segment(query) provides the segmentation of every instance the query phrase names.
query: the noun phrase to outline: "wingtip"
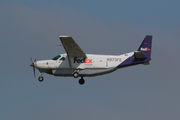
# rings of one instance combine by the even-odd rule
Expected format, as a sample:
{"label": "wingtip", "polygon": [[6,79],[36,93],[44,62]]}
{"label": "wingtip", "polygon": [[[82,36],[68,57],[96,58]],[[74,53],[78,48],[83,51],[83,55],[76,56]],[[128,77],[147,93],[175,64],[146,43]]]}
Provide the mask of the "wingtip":
{"label": "wingtip", "polygon": [[71,36],[59,36],[59,38],[62,38],[69,37]]}

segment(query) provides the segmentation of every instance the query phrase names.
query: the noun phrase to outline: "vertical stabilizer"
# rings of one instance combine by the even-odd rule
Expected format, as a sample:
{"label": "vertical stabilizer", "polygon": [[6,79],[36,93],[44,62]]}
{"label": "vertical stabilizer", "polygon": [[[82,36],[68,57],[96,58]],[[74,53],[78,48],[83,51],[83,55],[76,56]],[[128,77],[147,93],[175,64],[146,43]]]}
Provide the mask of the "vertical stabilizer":
{"label": "vertical stabilizer", "polygon": [[152,39],[152,35],[146,35],[146,36],[143,41],[138,50],[139,51],[143,53],[148,59],[151,59],[151,53]]}

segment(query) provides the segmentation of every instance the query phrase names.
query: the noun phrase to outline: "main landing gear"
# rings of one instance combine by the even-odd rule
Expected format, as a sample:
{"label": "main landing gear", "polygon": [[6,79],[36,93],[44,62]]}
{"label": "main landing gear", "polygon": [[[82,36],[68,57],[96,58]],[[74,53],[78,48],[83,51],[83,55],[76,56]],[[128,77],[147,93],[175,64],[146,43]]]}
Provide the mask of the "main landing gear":
{"label": "main landing gear", "polygon": [[[83,77],[82,75],[80,81],[79,79],[79,84],[82,85],[85,83],[85,79],[84,81]],[[78,71],[77,71],[73,73],[73,77],[76,78],[80,77],[79,76],[79,75]]]}
{"label": "main landing gear", "polygon": [[82,76],[80,80],[79,79],[79,84],[82,85],[86,82],[85,81]]}

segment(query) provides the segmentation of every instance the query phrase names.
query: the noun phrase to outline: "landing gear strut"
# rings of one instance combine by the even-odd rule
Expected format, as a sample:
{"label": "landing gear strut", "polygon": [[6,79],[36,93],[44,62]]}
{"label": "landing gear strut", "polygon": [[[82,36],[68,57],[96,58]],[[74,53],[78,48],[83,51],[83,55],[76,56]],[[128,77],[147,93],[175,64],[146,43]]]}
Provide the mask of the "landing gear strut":
{"label": "landing gear strut", "polygon": [[80,80],[79,79],[79,84],[82,85],[86,82],[85,81],[82,76]]}

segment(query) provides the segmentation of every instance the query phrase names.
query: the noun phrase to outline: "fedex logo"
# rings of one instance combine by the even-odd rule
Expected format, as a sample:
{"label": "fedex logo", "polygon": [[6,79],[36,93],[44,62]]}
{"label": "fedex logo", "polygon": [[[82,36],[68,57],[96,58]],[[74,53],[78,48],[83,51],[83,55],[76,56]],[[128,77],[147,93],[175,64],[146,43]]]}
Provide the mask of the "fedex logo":
{"label": "fedex logo", "polygon": [[150,49],[146,47],[147,48],[142,48],[141,46],[141,51],[150,51]]}
{"label": "fedex logo", "polygon": [[86,58],[78,59],[76,56],[74,59],[74,63],[92,63],[92,59],[88,59],[86,56]]}
{"label": "fedex logo", "polygon": [[86,56],[85,61],[85,63],[92,63],[92,59],[88,59]]}

